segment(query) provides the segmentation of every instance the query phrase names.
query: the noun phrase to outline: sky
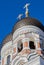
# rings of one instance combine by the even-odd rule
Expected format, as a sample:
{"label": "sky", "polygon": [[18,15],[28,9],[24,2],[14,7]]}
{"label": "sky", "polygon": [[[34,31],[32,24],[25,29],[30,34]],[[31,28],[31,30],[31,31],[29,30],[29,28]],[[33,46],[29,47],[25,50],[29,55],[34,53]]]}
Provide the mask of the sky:
{"label": "sky", "polygon": [[12,31],[13,27],[18,20],[17,17],[19,14],[23,13],[23,17],[25,17],[25,9],[23,8],[26,3],[30,3],[29,10],[29,14],[30,12],[29,16],[33,18],[36,18],[38,20],[44,25],[44,0],[0,0],[0,43],[1,45],[2,41],[5,37],[6,36]]}

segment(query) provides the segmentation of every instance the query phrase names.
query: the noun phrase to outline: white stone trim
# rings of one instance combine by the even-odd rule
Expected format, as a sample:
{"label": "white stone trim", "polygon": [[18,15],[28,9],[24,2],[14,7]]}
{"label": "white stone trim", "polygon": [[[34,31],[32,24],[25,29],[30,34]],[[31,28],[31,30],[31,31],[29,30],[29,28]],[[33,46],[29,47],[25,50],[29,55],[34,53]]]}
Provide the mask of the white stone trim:
{"label": "white stone trim", "polygon": [[15,64],[15,65],[19,64],[17,63],[22,60],[22,61],[27,62],[28,61],[26,57],[23,57],[19,58],[19,59]]}
{"label": "white stone trim", "polygon": [[14,63],[16,59],[20,58],[20,56],[16,56],[15,59],[12,60],[12,63],[11,65],[15,65],[13,63]]}
{"label": "white stone trim", "polygon": [[[27,62],[28,61],[26,57],[24,56],[19,57],[21,56],[15,56],[17,57],[13,60],[11,65],[17,65],[17,64],[20,60],[24,60],[22,61]],[[18,59],[17,61],[15,60]],[[14,63],[16,64],[13,64]]]}
{"label": "white stone trim", "polygon": [[29,49],[30,51],[30,48],[26,47],[24,49],[23,47],[23,51],[25,49]]}
{"label": "white stone trim", "polygon": [[29,26],[24,26],[16,30],[13,35],[13,41],[17,36],[17,35],[27,32],[34,32],[38,33],[38,34],[43,36],[44,32],[39,28],[35,26],[31,25],[27,25]]}
{"label": "white stone trim", "polygon": [[41,48],[37,48],[36,50],[43,50]]}
{"label": "white stone trim", "polygon": [[25,34],[21,34],[23,35],[19,35],[15,40],[14,38],[13,43],[16,43],[20,40],[24,38],[25,38]]}
{"label": "white stone trim", "polygon": [[25,42],[29,42],[29,38],[25,38],[23,39],[22,40],[23,44]]}

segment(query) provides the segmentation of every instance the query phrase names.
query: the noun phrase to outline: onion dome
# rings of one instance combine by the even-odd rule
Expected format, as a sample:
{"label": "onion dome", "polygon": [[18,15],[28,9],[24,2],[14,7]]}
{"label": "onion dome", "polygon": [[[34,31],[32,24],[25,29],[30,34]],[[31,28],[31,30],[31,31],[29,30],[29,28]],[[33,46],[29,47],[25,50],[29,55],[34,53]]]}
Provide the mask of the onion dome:
{"label": "onion dome", "polygon": [[15,31],[16,30],[24,26],[31,25],[35,26],[39,28],[44,31],[44,26],[37,20],[33,18],[27,17],[23,19],[22,19],[16,23],[14,27],[13,28],[13,34]]}
{"label": "onion dome", "polygon": [[26,18],[21,19],[22,14],[21,14],[17,17],[21,20],[17,22],[14,27],[12,32],[14,33],[16,29],[17,30],[19,28],[24,27],[22,26],[32,25],[37,27],[44,31],[44,26],[37,20],[33,18],[30,18],[29,15],[29,11],[28,6],[31,4],[29,3],[28,3],[23,7],[27,10],[25,12]]}
{"label": "onion dome", "polygon": [[8,42],[12,40],[12,34],[11,33],[7,36],[6,36],[2,43],[4,45]]}

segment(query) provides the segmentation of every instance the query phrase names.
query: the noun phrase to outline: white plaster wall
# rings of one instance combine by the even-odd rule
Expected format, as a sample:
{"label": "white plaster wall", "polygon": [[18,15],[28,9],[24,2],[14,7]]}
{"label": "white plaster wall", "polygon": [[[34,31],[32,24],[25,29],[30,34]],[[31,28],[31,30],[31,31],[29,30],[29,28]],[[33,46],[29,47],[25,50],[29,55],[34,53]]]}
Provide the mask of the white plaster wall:
{"label": "white plaster wall", "polygon": [[0,65],[1,65],[1,59],[0,61]]}
{"label": "white plaster wall", "polygon": [[10,61],[12,61],[12,41],[9,41],[9,42],[5,44],[2,48],[1,53],[1,61],[4,57],[4,65],[7,64],[7,56],[10,55],[11,57]]}
{"label": "white plaster wall", "polygon": [[40,57],[40,65],[44,65],[44,58]]}
{"label": "white plaster wall", "polygon": [[43,59],[39,56],[37,57],[36,57],[32,59],[23,65],[44,65],[44,59]]}

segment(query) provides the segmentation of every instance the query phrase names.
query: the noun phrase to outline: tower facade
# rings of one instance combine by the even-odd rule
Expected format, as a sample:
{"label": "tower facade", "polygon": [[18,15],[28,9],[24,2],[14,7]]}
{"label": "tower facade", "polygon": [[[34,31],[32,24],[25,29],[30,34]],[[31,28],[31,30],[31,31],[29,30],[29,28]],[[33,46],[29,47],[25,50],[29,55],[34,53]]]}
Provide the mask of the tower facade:
{"label": "tower facade", "polygon": [[[2,41],[3,45],[1,51],[1,65],[44,65],[44,26],[37,20],[33,18],[26,16],[26,17],[22,19],[20,17],[20,19],[13,28],[12,33],[11,33],[8,35],[7,36],[3,41],[3,43]],[[27,13],[29,12],[25,12]],[[26,15],[27,15],[28,14],[26,14]]]}

